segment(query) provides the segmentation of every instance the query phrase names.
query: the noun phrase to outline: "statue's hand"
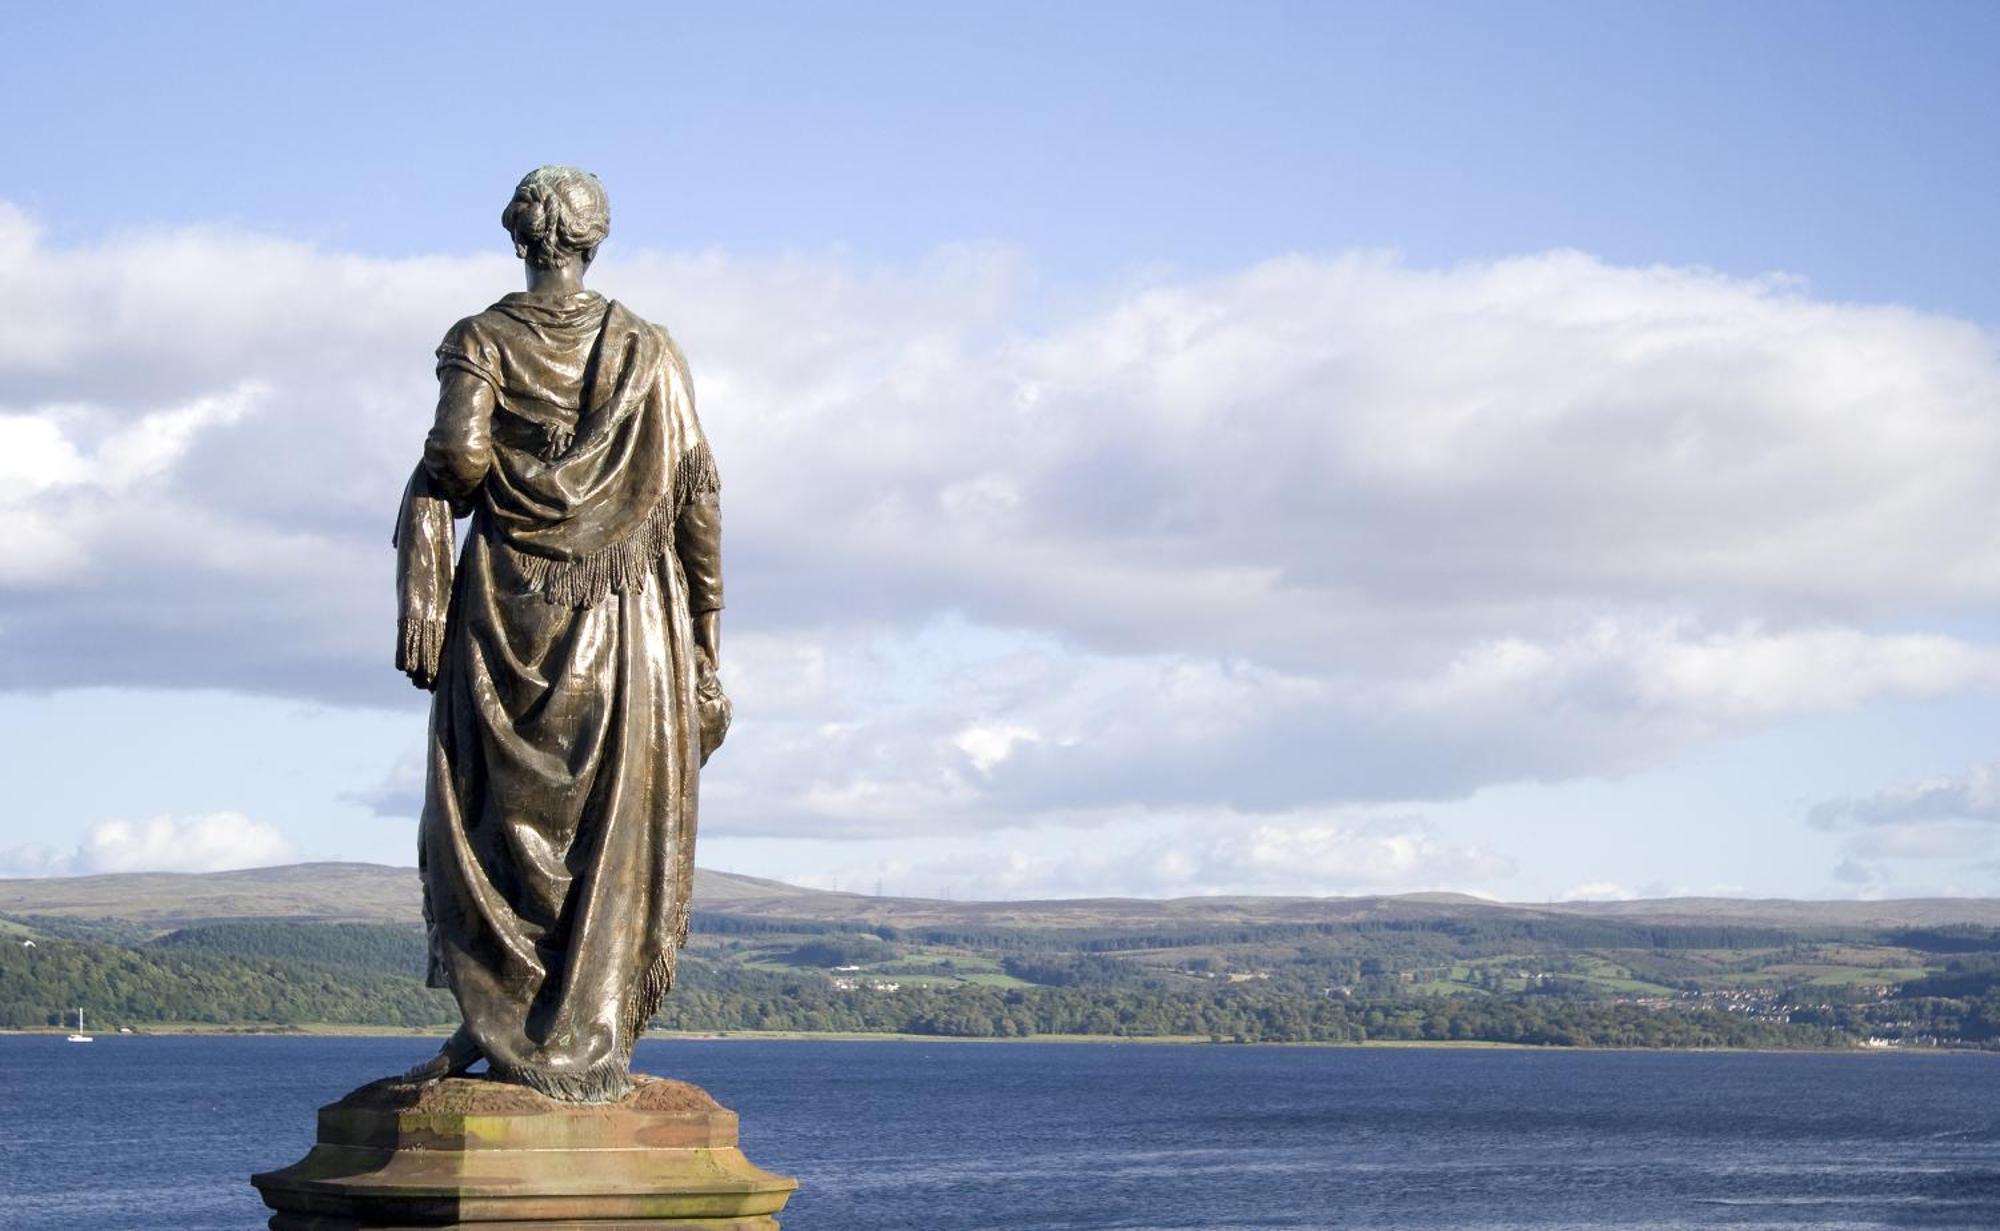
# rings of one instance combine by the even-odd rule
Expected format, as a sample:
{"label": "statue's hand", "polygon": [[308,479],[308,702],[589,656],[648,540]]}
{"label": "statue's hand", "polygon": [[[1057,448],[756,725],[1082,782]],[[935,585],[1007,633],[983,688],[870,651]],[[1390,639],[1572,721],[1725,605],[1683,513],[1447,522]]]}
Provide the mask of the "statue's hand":
{"label": "statue's hand", "polygon": [[696,716],[700,737],[700,760],[703,765],[725,739],[733,714],[733,706],[723,690],[705,651],[698,651],[696,669]]}

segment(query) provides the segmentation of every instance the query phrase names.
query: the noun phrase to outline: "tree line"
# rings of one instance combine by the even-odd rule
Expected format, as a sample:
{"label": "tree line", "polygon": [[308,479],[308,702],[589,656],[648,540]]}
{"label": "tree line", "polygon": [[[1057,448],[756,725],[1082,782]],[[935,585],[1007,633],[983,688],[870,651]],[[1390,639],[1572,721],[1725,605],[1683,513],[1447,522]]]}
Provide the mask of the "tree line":
{"label": "tree line", "polygon": [[[1650,1012],[1627,1005],[1525,998],[1423,997],[1394,1001],[1350,1001],[1235,987],[1180,989],[1136,985],[1005,988],[965,985],[883,992],[840,990],[822,976],[795,977],[691,960],[654,1024],[669,1029],[710,1032],[753,1030],[875,1032],[958,1037],[1022,1038],[1040,1034],[1179,1036],[1246,1042],[1360,1042],[1370,1040],[1468,1040],[1578,1046],[1828,1046],[1840,1040],[1831,1029],[1764,1022],[1713,1012]],[[278,956],[233,956],[204,950],[220,939],[213,934],[139,948],[45,938],[34,947],[0,944],[0,1028],[54,1027],[79,1004],[101,1028],[178,1023],[282,1025],[316,1023],[418,1027],[451,1025],[458,1016],[448,994],[423,987],[415,977]],[[235,941],[285,948],[281,932],[260,938],[238,934]],[[368,949],[377,942],[349,936]]]}
{"label": "tree line", "polygon": [[[1085,948],[1032,948],[1024,941],[997,954],[1001,970],[1031,986],[998,987],[969,982],[879,992],[870,985],[903,969],[956,973],[957,967],[936,955],[908,954],[906,933],[825,929],[754,948],[782,954],[795,968],[877,963],[861,987],[843,987],[815,970],[764,970],[699,948],[684,956],[681,982],[655,1021],[664,1028],[708,1032],[768,1030],[1017,1038],[1043,1034],[1186,1037],[1264,1042],[1469,1041],[1581,1046],[1700,1047],[1835,1047],[1871,1036],[1941,1040],[2000,1048],[2000,953],[1970,949],[1995,937],[1945,929],[1914,937],[1950,960],[1888,996],[1853,987],[1796,988],[1778,997],[1788,1005],[1727,1012],[1695,1003],[1642,1005],[1607,997],[1581,979],[1556,976],[1570,964],[1551,955],[1537,961],[1550,972],[1509,993],[1498,978],[1462,995],[1416,994],[1392,969],[1409,978],[1421,957],[1330,957],[1315,945],[1272,946],[1272,977],[1234,982],[1188,976],[1212,959],[1190,954],[1176,972]],[[112,943],[109,927],[0,942],[0,1028],[57,1026],[79,1004],[101,1028],[173,1023],[446,1026],[458,1018],[448,994],[421,986],[426,943],[420,928],[391,925],[243,921],[191,927],[140,943]],[[1692,962],[1656,953],[1657,979],[1717,968],[1715,959]],[[1397,941],[1424,937],[1423,950],[1446,934],[1390,928],[1376,934]],[[785,933],[746,929],[728,935],[775,939]],[[1331,971],[1344,977],[1336,987],[1318,979]],[[1183,936],[1241,934],[1228,928]]]}

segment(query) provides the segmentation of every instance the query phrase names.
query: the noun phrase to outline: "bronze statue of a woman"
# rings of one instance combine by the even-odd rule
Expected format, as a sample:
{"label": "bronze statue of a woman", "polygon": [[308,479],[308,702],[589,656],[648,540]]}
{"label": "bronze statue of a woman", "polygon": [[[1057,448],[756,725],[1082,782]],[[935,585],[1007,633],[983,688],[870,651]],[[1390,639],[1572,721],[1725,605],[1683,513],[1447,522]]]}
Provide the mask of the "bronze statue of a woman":
{"label": "bronze statue of a woman", "polygon": [[[666,331],[581,285],[610,225],[607,198],[594,175],[551,165],[523,178],[501,218],[526,266],[527,286],[450,328],[437,352],[440,393],[434,425],[406,494],[397,530],[400,635],[396,665],[433,694],[419,860],[430,943],[430,982],[454,992],[464,1025],[413,1078],[448,1077],[484,1059],[492,1075],[570,1102],[610,1102],[626,1093],[633,1043],[671,985],[690,914],[699,768],[727,730],[728,705],[715,681],[722,600],[717,472],[696,413],[686,361]],[[454,571],[454,518],[470,515],[470,530]]]}
{"label": "bronze statue of a woman", "polygon": [[[454,992],[464,1023],[433,1059],[402,1077],[369,1083],[320,1110],[316,1145],[297,1164],[252,1176],[278,1228],[649,1226],[769,1231],[798,1182],[753,1166],[737,1146],[737,1118],[695,1085],[630,1073],[635,1040],[671,985],[689,917],[699,769],[726,732],[730,708],[715,680],[720,606],[718,476],[695,411],[686,362],[666,332],[581,285],[609,226],[605,192],[592,175],[551,165],[524,177],[501,217],[527,267],[527,288],[452,326],[437,351],[440,393],[435,421],[398,516],[399,668],[433,693],[419,853],[432,983]],[[454,562],[455,518],[472,518],[462,555]],[[459,1077],[483,1059],[493,1081]]]}

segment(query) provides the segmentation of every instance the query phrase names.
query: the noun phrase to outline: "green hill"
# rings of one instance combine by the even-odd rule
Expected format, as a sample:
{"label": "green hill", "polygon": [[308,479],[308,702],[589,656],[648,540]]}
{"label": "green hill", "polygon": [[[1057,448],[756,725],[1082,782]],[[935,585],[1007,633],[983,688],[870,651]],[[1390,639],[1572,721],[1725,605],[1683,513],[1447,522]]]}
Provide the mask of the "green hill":
{"label": "green hill", "polygon": [[[1446,894],[1321,899],[1237,897],[958,903],[823,892],[703,869],[683,981],[658,1023],[687,1030],[847,1030],[1007,1036],[1051,1032],[1302,1040],[1457,1039],[1589,1045],[1824,1046],[1877,1038],[1938,1045],[2000,1046],[2000,903],[1981,899],[1859,903],[1685,899],[1648,902],[1520,905]],[[420,986],[425,949],[414,869],[322,863],[204,875],[151,874],[0,882],[0,1026],[40,1027],[78,1004],[106,1025],[167,1023],[443,1025],[453,1019],[448,997]]]}
{"label": "green hill", "polygon": [[[770,880],[702,869],[695,874],[698,909],[851,927],[1077,930],[1292,924],[1362,925],[1443,920],[1596,920],[1620,925],[1731,926],[1812,929],[1971,926],[2000,928],[2000,899],[1924,899],[1877,901],[1807,901],[1701,898],[1511,905],[1454,893],[1322,898],[1211,896],[1170,899],[1065,899],[1030,901],[959,901],[863,895],[807,889]],[[125,923],[159,931],[226,920],[264,919],[418,924],[422,915],[415,868],[353,863],[317,863],[200,874],[138,873],[81,877],[0,879],[0,916]]]}
{"label": "green hill", "polygon": [[350,967],[330,967],[276,958],[247,958],[155,946],[133,947],[46,937],[30,947],[16,943],[0,945],[0,1027],[13,1029],[53,1027],[78,1006],[85,1007],[89,1024],[98,1029],[185,1024],[273,1026],[306,1023],[410,1027],[450,1025],[457,1017],[449,996],[423,987],[418,977]]}
{"label": "green hill", "polygon": [[[0,879],[0,915],[96,923],[114,921],[156,931],[226,920],[262,919],[421,924],[421,895],[415,868],[356,863],[315,863],[210,873],[125,873],[81,877]],[[780,883],[702,870],[697,871],[697,898],[732,904],[807,892]]]}

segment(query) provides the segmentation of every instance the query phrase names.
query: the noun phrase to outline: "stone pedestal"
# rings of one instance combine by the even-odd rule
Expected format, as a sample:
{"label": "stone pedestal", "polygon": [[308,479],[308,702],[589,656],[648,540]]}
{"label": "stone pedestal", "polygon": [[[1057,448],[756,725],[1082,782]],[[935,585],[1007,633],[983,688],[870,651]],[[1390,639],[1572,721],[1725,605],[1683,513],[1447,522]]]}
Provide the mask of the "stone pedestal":
{"label": "stone pedestal", "polygon": [[413,1231],[417,1228],[488,1228],[500,1231],[776,1231],[775,1215],[798,1185],[795,1180],[759,1170],[737,1149],[737,1117],[693,1084],[634,1075],[634,1092],[617,1104],[577,1105],[557,1102],[526,1088],[479,1078],[452,1078],[420,1085],[390,1079],[363,1087],[319,1111],[317,1143],[305,1158],[288,1168],[251,1177],[273,1214],[271,1231]]}

